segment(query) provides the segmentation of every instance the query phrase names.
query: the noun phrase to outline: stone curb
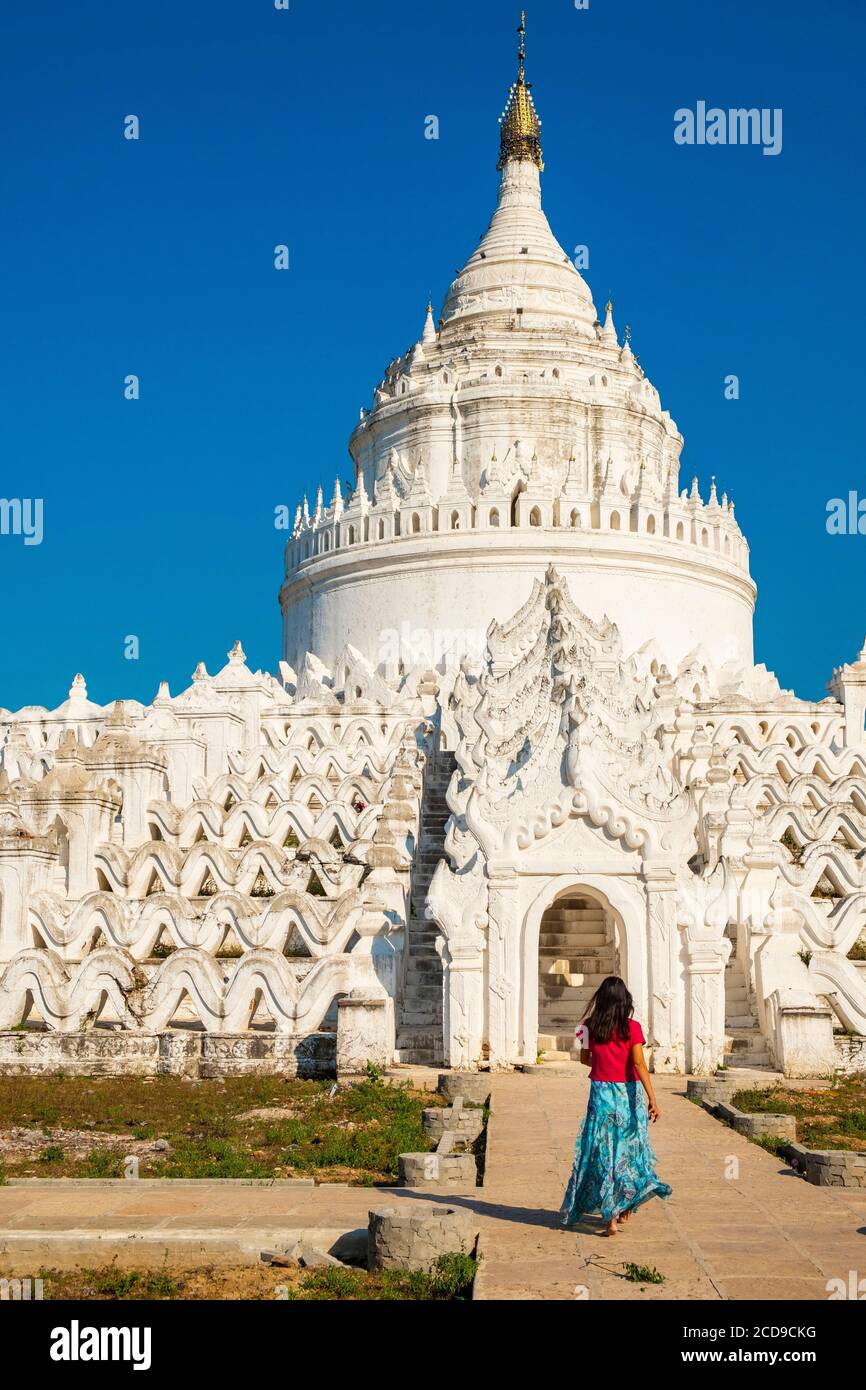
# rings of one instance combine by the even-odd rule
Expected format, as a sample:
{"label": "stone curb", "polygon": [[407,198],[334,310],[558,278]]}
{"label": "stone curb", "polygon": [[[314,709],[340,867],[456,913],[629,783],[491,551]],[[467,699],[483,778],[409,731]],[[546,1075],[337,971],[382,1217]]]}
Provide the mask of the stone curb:
{"label": "stone curb", "polygon": [[771,1112],[753,1113],[743,1112],[732,1105],[722,1102],[713,1103],[705,1101],[703,1105],[724,1122],[728,1123],[734,1130],[748,1138],[759,1138],[770,1137],[796,1141],[796,1121],[795,1116]]}
{"label": "stone curb", "polygon": [[71,1228],[63,1231],[27,1230],[4,1231],[0,1237],[0,1262],[6,1271],[32,1273],[34,1265],[67,1268],[82,1264],[92,1266],[115,1262],[126,1268],[159,1268],[166,1260],[187,1268],[208,1264],[259,1265],[263,1249],[288,1249],[300,1242],[328,1249],[356,1227],[352,1226],[287,1226],[283,1228],[273,1225],[260,1227],[195,1229],[179,1228],[175,1230],[156,1229],[143,1233],[120,1228],[96,1232],[86,1228]]}
{"label": "stone curb", "polygon": [[66,1188],[99,1189],[129,1189],[168,1190],[177,1188],[216,1185],[223,1187],[248,1187],[265,1188],[278,1187],[297,1188],[326,1187],[345,1188],[350,1184],[316,1183],[315,1179],[233,1179],[211,1178],[110,1179],[62,1178],[12,1178],[7,1179],[6,1187],[18,1186],[32,1189],[55,1190]]}
{"label": "stone curb", "polygon": [[866,1152],[843,1150],[812,1150],[797,1142],[785,1146],[784,1155],[809,1183],[819,1186],[829,1186],[856,1189],[866,1189]]}

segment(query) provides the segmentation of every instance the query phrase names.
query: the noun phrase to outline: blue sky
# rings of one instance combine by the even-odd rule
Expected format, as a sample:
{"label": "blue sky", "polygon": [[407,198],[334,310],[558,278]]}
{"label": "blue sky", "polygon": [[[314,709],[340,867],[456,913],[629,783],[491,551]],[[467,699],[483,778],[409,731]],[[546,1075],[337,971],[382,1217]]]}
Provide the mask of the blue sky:
{"label": "blue sky", "polygon": [[[514,69],[518,4],[476,0],[419,5],[293,0],[287,13],[268,0],[152,0],[146,5],[45,0],[6,9],[0,73],[2,135],[0,496],[45,499],[44,543],[0,535],[0,705],[57,704],[80,669],[93,699],[152,698],[162,677],[179,691],[200,659],[214,671],[239,636],[253,665],[273,670],[279,657],[282,544],[273,509],[348,473],[347,436],[388,361],[419,336],[428,292],[438,306],[495,207],[498,118]],[[565,0],[529,4],[528,72],[545,129],[545,209],[564,247],[590,246],[588,281],[599,304],[612,291],[619,325],[632,324],[634,349],[686,438],[683,479],[715,475],[736,501],[758,584],[757,655],[802,695],[820,699],[833,666],[855,655],[866,632],[866,537],[827,536],[826,501],[866,487],[860,419],[864,204],[862,62],[866,21],[860,0],[734,0],[713,7],[688,0],[592,0],[586,12]],[[752,147],[681,147],[673,141],[675,109],[708,105],[783,108],[783,152],[775,159]],[[291,271],[273,270],[275,244],[290,246]],[[141,400],[124,401],[123,378],[140,375]],[[141,139],[123,140],[125,115],[140,116]],[[725,401],[724,377],[739,375],[741,399]],[[440,140],[423,138],[427,115],[440,117]],[[124,659],[124,638],[139,637],[139,660]]]}

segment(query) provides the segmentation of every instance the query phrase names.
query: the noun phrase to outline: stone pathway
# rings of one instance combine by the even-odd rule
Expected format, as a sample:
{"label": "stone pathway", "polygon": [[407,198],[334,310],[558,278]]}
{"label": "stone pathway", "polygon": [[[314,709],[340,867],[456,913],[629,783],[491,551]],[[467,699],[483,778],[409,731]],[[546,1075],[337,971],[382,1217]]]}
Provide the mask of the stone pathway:
{"label": "stone pathway", "polygon": [[[652,1130],[661,1175],[675,1190],[669,1202],[648,1202],[625,1232],[613,1240],[602,1238],[600,1218],[589,1219],[578,1233],[564,1233],[558,1225],[558,1210],[570,1170],[574,1139],[589,1089],[586,1077],[539,1072],[493,1076],[486,1186],[453,1192],[281,1183],[47,1181],[0,1186],[0,1264],[4,1273],[32,1276],[41,1266],[105,1263],[116,1256],[123,1267],[159,1266],[165,1258],[178,1265],[225,1264],[257,1259],[260,1249],[286,1248],[301,1237],[326,1250],[343,1231],[367,1225],[370,1206],[427,1201],[467,1206],[479,1217],[483,1255],[475,1295],[481,1300],[666,1299],[826,1300],[828,1278],[866,1277],[866,1191],[816,1189],[790,1173],[781,1163],[685,1099],[682,1077],[655,1077],[663,1118]],[[637,1285],[620,1278],[624,1262],[656,1267],[666,1277],[663,1286]]]}
{"label": "stone pathway", "polygon": [[32,1275],[42,1265],[61,1268],[108,1263],[116,1257],[123,1267],[156,1267],[166,1260],[175,1265],[236,1264],[256,1260],[263,1249],[287,1249],[301,1238],[326,1251],[342,1232],[367,1225],[369,1208],[379,1200],[390,1201],[389,1190],[333,1185],[191,1181],[114,1182],[56,1180],[0,1186],[0,1266],[5,1274]]}
{"label": "stone pathway", "polygon": [[[663,1118],[651,1129],[661,1177],[675,1189],[667,1203],[654,1199],[640,1210],[626,1231],[613,1239],[602,1238],[600,1218],[589,1219],[578,1234],[559,1230],[556,1214],[569,1176],[575,1135],[588,1093],[587,1073],[580,1076],[504,1074],[493,1079],[488,1169],[479,1210],[483,1216],[482,1259],[475,1296],[482,1299],[574,1299],[581,1285],[592,1299],[755,1299],[759,1300],[826,1299],[828,1278],[847,1278],[851,1269],[866,1277],[866,1190],[819,1189],[790,1174],[777,1159],[733,1132],[685,1098],[683,1077],[654,1077]],[[656,1267],[666,1278],[662,1286],[638,1286],[617,1276],[624,1262]],[[737,1161],[738,1176],[730,1177],[732,1159]]]}

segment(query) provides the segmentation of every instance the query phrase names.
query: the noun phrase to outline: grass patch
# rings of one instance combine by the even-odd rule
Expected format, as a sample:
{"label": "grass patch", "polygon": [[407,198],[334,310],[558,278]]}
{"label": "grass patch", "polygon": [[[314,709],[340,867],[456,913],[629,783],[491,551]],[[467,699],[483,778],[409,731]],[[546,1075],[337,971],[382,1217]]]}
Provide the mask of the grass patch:
{"label": "grass patch", "polygon": [[[398,1153],[430,1151],[431,1143],[422,1124],[422,1109],[446,1102],[432,1093],[387,1084],[375,1073],[359,1084],[332,1091],[332,1083],[256,1076],[193,1083],[172,1077],[143,1078],[21,1077],[0,1078],[0,1133],[16,1128],[39,1131],[50,1141],[23,1155],[10,1150],[4,1158],[7,1176],[36,1176],[50,1168],[52,1176],[104,1178],[122,1177],[126,1153],[138,1153],[140,1177],[195,1178],[259,1178],[309,1176],[366,1185],[395,1181]],[[135,1147],[158,1139],[167,1141],[169,1149],[161,1153]]]}
{"label": "grass patch", "polygon": [[383,1271],[377,1274],[369,1274],[361,1271],[330,1268],[305,1273],[298,1286],[289,1290],[288,1298],[297,1301],[340,1300],[435,1301],[461,1301],[469,1298],[477,1269],[477,1260],[463,1253],[440,1256],[431,1272],[413,1271]]}
{"label": "grass patch", "polygon": [[[734,1095],[732,1105],[747,1114],[776,1113],[795,1116],[797,1140],[809,1148],[866,1151],[866,1077],[846,1077],[833,1087],[817,1090],[778,1088],[740,1091]],[[770,1144],[785,1145],[781,1140],[763,1140],[762,1146],[779,1153]]]}
{"label": "grass patch", "polygon": [[234,1300],[323,1301],[464,1301],[470,1297],[478,1262],[464,1254],[442,1255],[431,1273],[390,1271],[375,1274],[360,1270],[332,1268],[318,1270],[278,1269],[263,1265],[202,1267],[196,1270],[125,1271],[112,1266],[71,1271],[39,1270],[45,1300],[104,1301]]}

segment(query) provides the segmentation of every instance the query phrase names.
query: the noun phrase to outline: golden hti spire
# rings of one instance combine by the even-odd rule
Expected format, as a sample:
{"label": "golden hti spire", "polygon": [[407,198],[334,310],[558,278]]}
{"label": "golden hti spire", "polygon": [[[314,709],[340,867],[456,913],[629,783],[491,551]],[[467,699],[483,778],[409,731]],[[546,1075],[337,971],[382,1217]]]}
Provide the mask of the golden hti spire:
{"label": "golden hti spire", "polygon": [[525,12],[521,12],[518,78],[510,90],[505,110],[500,119],[501,128],[499,170],[503,169],[509,160],[532,160],[540,170],[544,168],[541,143],[541,123],[536,112],[531,92],[531,85],[525,82],[525,43],[526,35]]}

